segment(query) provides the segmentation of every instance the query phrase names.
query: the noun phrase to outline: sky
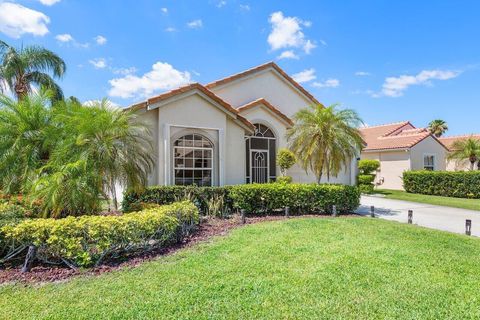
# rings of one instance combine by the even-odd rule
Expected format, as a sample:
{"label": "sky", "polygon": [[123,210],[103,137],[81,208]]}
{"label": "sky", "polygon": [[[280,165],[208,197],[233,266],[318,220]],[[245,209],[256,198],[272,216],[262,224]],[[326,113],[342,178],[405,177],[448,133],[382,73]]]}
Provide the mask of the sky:
{"label": "sky", "polygon": [[479,111],[480,91],[480,18],[480,1],[413,0],[323,1],[175,0],[98,1],[62,0],[0,0],[0,39],[14,46],[41,45],[59,54],[67,62],[67,72],[59,82],[66,96],[75,96],[82,101],[96,100],[106,97],[116,104],[125,106],[189,82],[207,83],[273,60],[325,105],[339,103],[342,107],[356,110],[368,126],[409,120],[418,127],[426,126],[432,119],[444,119],[449,125],[449,135],[480,133]]}

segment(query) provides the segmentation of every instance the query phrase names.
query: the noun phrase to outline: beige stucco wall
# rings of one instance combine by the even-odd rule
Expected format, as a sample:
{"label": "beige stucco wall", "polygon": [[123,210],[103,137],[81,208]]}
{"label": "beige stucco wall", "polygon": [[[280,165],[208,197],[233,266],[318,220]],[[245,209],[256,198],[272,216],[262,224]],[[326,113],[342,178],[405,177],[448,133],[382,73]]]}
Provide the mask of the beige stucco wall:
{"label": "beige stucco wall", "polygon": [[[454,160],[450,161],[446,160],[446,170],[449,171],[469,171],[471,166],[469,161],[467,160],[458,163]],[[476,164],[475,167],[476,169]]]}
{"label": "beige stucco wall", "polygon": [[[157,109],[157,129],[158,145],[157,150],[158,154],[157,161],[156,179],[151,177],[152,184],[164,185],[173,183],[173,179],[171,151],[173,140],[181,135],[196,132],[209,138],[215,145],[214,162],[213,185],[244,183],[245,157],[244,137],[245,133],[244,129],[230,119],[226,113],[198,94],[193,94],[161,106]],[[167,159],[164,152],[168,152]],[[168,172],[164,169],[168,165]]]}
{"label": "beige stucco wall", "polygon": [[401,151],[370,152],[362,152],[361,159],[372,159],[380,161],[380,167],[376,177],[376,182],[383,180],[383,183],[377,187],[384,189],[402,190],[403,188],[402,176],[404,171],[410,170],[411,166],[410,161],[410,152],[403,150]]}
{"label": "beige stucco wall", "polygon": [[257,99],[264,98],[285,114],[290,117],[300,109],[313,103],[301,94],[289,83],[279,77],[275,71],[269,69],[229,83],[225,85],[213,88],[210,90],[235,107],[238,107]]}
{"label": "beige stucco wall", "polygon": [[[247,118],[251,122],[264,124],[272,129],[277,139],[277,153],[279,148],[286,148],[288,144],[285,136],[286,134],[287,127],[283,121],[279,120],[279,118],[264,108],[255,107],[242,112],[242,115]],[[310,172],[308,174],[300,165],[296,164],[288,170],[287,174],[292,177],[293,182],[306,183],[316,182],[316,178],[314,174]],[[322,180],[323,183],[351,184],[355,183],[355,178],[352,179],[352,170],[351,165],[339,173],[337,177],[332,176],[329,180],[325,176]],[[281,176],[280,170],[277,165],[276,175]],[[356,161],[354,161],[352,166],[356,166]],[[354,172],[353,176],[355,176]]]}
{"label": "beige stucco wall", "polygon": [[155,159],[156,164],[153,169],[151,173],[148,177],[148,185],[158,185],[158,172],[159,168],[158,163],[159,141],[158,136],[159,136],[158,119],[158,109],[149,111],[143,109],[136,112],[139,121],[143,123],[149,127],[153,146],[153,155]]}
{"label": "beige stucco wall", "polygon": [[422,141],[411,148],[411,170],[424,170],[424,155],[435,155],[435,161],[434,165],[436,171],[446,170],[446,156],[447,152],[445,148],[436,140],[432,137],[428,137]]}

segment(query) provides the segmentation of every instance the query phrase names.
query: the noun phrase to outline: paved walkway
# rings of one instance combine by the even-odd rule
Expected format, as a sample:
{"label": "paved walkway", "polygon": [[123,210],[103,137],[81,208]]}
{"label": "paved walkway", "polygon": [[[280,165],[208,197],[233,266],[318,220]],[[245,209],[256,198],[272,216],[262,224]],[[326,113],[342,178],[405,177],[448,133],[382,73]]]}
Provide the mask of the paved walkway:
{"label": "paved walkway", "polygon": [[388,199],[374,196],[362,196],[361,201],[361,205],[357,212],[358,214],[370,215],[370,206],[375,206],[375,210],[376,216],[385,219],[407,223],[408,219],[408,210],[413,210],[413,224],[435,229],[447,231],[461,234],[465,234],[465,227],[466,219],[472,220],[472,235],[480,237],[480,211],[462,209],[440,206]]}

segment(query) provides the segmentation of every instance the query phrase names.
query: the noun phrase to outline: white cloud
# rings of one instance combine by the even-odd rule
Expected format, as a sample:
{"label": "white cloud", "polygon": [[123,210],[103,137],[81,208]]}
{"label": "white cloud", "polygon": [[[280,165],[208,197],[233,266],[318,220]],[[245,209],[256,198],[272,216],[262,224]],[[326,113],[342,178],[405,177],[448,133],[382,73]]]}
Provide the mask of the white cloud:
{"label": "white cloud", "polygon": [[203,25],[203,23],[201,19],[197,19],[192,21],[191,21],[187,23],[187,26],[190,28],[194,29],[198,29],[202,27]]}
{"label": "white cloud", "polygon": [[95,69],[102,69],[108,66],[107,65],[106,59],[102,58],[97,58],[95,59],[89,60],[89,63],[93,65]]}
{"label": "white cloud", "polygon": [[327,46],[328,45],[326,41],[324,40],[320,40],[320,42],[323,46]]}
{"label": "white cloud", "polygon": [[168,8],[164,7],[162,8],[161,9],[162,13],[167,14],[168,12]]}
{"label": "white cloud", "polygon": [[271,50],[285,49],[290,48],[298,48],[303,50],[308,55],[316,45],[311,40],[307,39],[302,31],[303,27],[310,27],[312,23],[309,21],[304,21],[296,17],[285,17],[281,11],[279,11],[271,14],[269,21],[272,26],[272,30],[267,39],[270,46]]}
{"label": "white cloud", "polygon": [[223,0],[220,0],[217,4],[216,6],[219,8],[223,7],[224,6],[227,4],[227,1]]}
{"label": "white cloud", "polygon": [[[91,107],[99,104],[102,103],[102,100],[98,100],[98,99],[96,100],[87,100],[82,103],[83,106]],[[116,109],[120,108],[120,105],[110,100],[107,100],[107,105],[109,108]]]}
{"label": "white cloud", "polygon": [[371,74],[371,73],[364,71],[357,71],[356,73],[355,71],[355,76],[370,76]]}
{"label": "white cloud", "polygon": [[168,32],[175,32],[178,30],[176,28],[172,27],[169,27],[165,28],[165,31]]}
{"label": "white cloud", "polygon": [[101,35],[99,35],[94,38],[95,42],[99,45],[103,45],[107,42],[107,38]]}
{"label": "white cloud", "polygon": [[445,70],[424,70],[416,75],[401,75],[398,77],[387,77],[383,83],[382,88],[381,95],[392,97],[399,97],[403,95],[405,90],[409,87],[413,85],[432,85],[431,80],[446,80],[454,78],[458,76],[461,72],[457,71]]}
{"label": "white cloud", "polygon": [[130,68],[112,68],[112,72],[115,74],[124,75],[134,74],[133,73],[137,72],[137,68],[133,67],[128,67]]}
{"label": "white cloud", "polygon": [[39,0],[42,4],[47,6],[51,6],[61,1],[62,0]]}
{"label": "white cloud", "polygon": [[20,38],[23,34],[28,33],[32,34],[35,36],[43,36],[49,32],[47,25],[50,21],[50,18],[41,12],[30,9],[16,3],[4,2],[0,4],[0,31],[13,38]]}
{"label": "white cloud", "polygon": [[241,11],[250,11],[251,9],[251,7],[247,4],[240,4],[239,6]]}
{"label": "white cloud", "polygon": [[276,58],[280,60],[283,59],[299,59],[299,56],[292,50],[285,50],[287,51],[284,51]]}
{"label": "white cloud", "polygon": [[339,86],[340,85],[340,81],[337,79],[330,78],[325,81],[321,82],[316,82],[312,83],[312,86],[320,88],[335,88]]}
{"label": "white cloud", "polygon": [[141,76],[132,75],[128,75],[122,78],[116,78],[109,81],[111,88],[109,91],[109,96],[124,98],[131,98],[135,97],[140,98],[144,98],[152,95],[158,92],[171,89],[191,82],[191,74],[187,71],[180,71],[173,68],[170,64],[163,62],[157,62],[152,66],[152,70]]}
{"label": "white cloud", "polygon": [[315,70],[316,69],[311,68],[309,69],[307,69],[293,75],[292,77],[296,82],[301,83],[309,82],[310,81],[316,79]]}
{"label": "white cloud", "polygon": [[56,36],[55,35],[55,39],[61,42],[69,42],[74,41],[74,38],[69,34],[60,34]]}

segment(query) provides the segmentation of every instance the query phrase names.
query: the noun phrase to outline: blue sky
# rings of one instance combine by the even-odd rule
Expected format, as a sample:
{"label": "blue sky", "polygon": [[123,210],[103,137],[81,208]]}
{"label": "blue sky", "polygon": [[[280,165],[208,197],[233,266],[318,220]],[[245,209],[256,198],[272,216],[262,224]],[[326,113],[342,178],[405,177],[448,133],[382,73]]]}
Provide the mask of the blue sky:
{"label": "blue sky", "polygon": [[269,61],[275,61],[286,71],[301,81],[303,86],[325,104],[340,103],[344,107],[356,109],[368,125],[410,120],[417,126],[425,126],[431,119],[440,118],[449,122],[450,134],[480,132],[478,117],[480,94],[480,40],[479,1],[300,1],[197,0],[193,1],[116,1],[32,0],[0,1],[0,39],[15,46],[37,44],[51,49],[64,58],[68,66],[67,74],[60,82],[67,96],[73,95],[84,101],[107,97],[117,104],[126,105],[189,81],[206,83]]}

